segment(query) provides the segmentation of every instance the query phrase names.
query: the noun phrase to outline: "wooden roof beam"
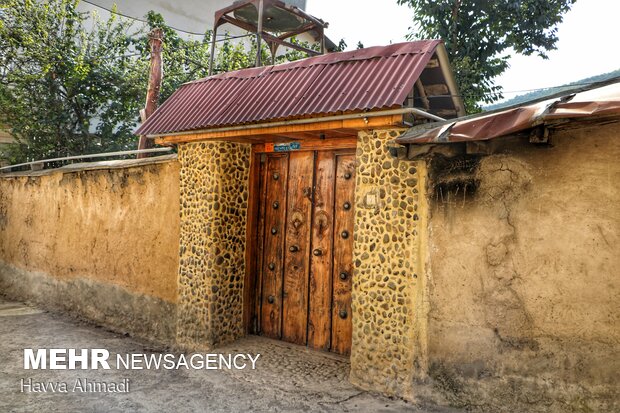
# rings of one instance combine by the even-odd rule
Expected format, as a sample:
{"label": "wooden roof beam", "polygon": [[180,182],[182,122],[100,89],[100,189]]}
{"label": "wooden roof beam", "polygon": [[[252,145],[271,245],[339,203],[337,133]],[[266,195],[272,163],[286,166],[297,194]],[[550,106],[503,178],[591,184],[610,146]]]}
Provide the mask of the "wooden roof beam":
{"label": "wooden roof beam", "polygon": [[302,132],[320,132],[347,129],[359,130],[403,127],[403,114],[399,115],[390,115],[327,121],[319,121],[311,123],[296,124],[262,128],[258,127],[254,128],[250,126],[246,129],[222,131],[211,131],[207,130],[191,134],[182,134],[155,138],[157,144],[164,145],[198,141],[207,140],[229,140],[241,138],[252,138],[259,142],[267,135],[284,135]]}

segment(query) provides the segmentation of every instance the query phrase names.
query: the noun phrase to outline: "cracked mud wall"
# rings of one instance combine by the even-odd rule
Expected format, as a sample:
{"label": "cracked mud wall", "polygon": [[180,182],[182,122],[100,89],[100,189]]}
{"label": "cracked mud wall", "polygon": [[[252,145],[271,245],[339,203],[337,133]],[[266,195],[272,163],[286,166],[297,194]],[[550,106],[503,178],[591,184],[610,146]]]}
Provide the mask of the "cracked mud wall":
{"label": "cracked mud wall", "polygon": [[620,377],[620,262],[619,246],[620,218],[620,127],[615,124],[555,133],[552,147],[537,147],[527,143],[509,146],[505,153],[483,157],[460,186],[452,182],[437,186],[431,200],[430,253],[429,371],[435,385],[450,403],[489,411],[566,412],[617,412]]}
{"label": "cracked mud wall", "polygon": [[47,308],[64,311],[120,331],[159,341],[171,342],[174,338],[177,295],[179,220],[179,167],[177,161],[143,163],[138,166],[83,170],[56,170],[44,173],[0,178],[0,293],[12,298],[35,302]]}

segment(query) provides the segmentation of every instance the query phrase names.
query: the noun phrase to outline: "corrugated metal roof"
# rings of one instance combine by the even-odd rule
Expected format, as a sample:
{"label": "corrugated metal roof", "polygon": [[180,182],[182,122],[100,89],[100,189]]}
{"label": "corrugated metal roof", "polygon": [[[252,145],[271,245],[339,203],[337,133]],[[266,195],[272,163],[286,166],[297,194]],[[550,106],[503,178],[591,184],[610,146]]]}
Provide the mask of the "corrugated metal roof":
{"label": "corrugated metal roof", "polygon": [[575,120],[587,118],[597,118],[620,117],[620,82],[615,79],[616,83],[591,86],[588,90],[566,91],[554,98],[532,103],[526,103],[510,108],[449,121],[429,124],[411,129],[395,140],[398,144],[422,144],[449,143],[488,140],[528,130],[536,126],[559,120]]}
{"label": "corrugated metal roof", "polygon": [[310,115],[325,115],[344,112],[400,107],[440,43],[437,39],[396,44],[384,47],[375,47],[348,52],[334,53],[274,66],[247,69],[221,74],[184,84],[139,128],[136,134],[154,136],[178,132],[271,121]]}

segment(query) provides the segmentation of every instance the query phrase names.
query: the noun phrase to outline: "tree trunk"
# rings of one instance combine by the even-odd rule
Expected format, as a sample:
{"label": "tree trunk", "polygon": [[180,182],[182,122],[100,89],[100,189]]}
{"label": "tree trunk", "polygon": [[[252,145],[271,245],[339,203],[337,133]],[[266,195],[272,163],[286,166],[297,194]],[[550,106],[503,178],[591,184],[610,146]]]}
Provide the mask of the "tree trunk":
{"label": "tree trunk", "polygon": [[[149,80],[146,98],[146,103],[145,108],[140,112],[143,124],[157,108],[163,75],[162,58],[163,29],[155,28],[149,34],[149,41],[151,53]],[[153,147],[153,142],[145,136],[140,136],[138,149],[147,149]],[[138,159],[147,157],[147,154],[142,153],[137,155]]]}

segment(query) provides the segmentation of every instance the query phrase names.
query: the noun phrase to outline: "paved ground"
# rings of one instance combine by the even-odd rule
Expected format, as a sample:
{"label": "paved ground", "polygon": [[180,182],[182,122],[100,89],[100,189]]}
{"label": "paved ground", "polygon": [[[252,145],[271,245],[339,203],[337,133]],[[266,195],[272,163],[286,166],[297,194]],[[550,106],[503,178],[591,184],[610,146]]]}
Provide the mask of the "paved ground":
{"label": "paved ground", "polygon": [[[138,341],[61,316],[40,311],[18,303],[0,300],[0,412],[250,412],[332,412],[392,412],[455,413],[456,410],[417,406],[356,389],[347,382],[348,364],[345,359],[311,351],[304,348],[257,337],[242,340],[217,352],[224,353],[261,353],[256,370],[114,370],[23,370],[23,348],[104,348],[115,354],[141,353],[158,354],[157,350],[148,347]],[[72,386],[76,379],[83,378],[91,380],[119,382],[127,378],[130,383],[130,393],[21,393],[21,378],[44,382],[66,381]]]}

